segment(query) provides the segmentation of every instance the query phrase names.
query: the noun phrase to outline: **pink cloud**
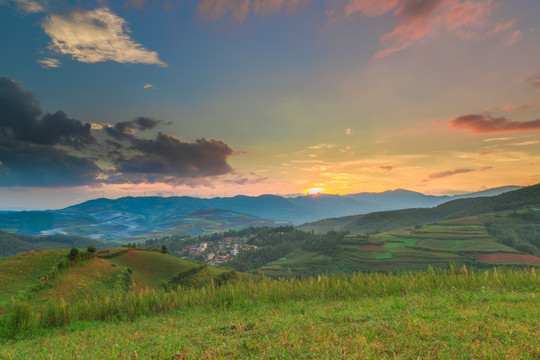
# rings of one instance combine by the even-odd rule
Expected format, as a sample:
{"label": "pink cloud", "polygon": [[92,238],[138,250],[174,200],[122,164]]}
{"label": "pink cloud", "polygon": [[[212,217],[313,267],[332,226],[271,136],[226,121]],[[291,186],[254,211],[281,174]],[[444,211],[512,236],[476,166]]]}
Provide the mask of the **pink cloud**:
{"label": "pink cloud", "polygon": [[519,30],[517,30],[512,33],[512,35],[506,40],[506,44],[511,45],[512,45],[520,41],[523,36],[522,32]]}
{"label": "pink cloud", "polygon": [[251,7],[254,14],[261,16],[265,16],[285,10],[289,13],[295,12],[298,7],[314,0],[201,0],[198,9],[200,15],[204,18],[211,20],[215,20],[224,16],[230,12],[232,15],[235,21],[243,21],[247,16]]}
{"label": "pink cloud", "polygon": [[245,19],[249,10],[249,6],[250,0],[202,0],[199,4],[198,10],[200,15],[205,18],[211,20],[215,20],[226,15],[230,11],[235,21],[241,21]]}
{"label": "pink cloud", "polygon": [[391,10],[396,7],[400,0],[350,0],[345,7],[344,12],[345,16],[349,16],[355,13],[359,12],[369,17],[375,17],[383,14]]}
{"label": "pink cloud", "polygon": [[527,83],[528,82],[533,86],[540,89],[540,74],[535,74],[527,79]]}
{"label": "pink cloud", "polygon": [[527,104],[521,105],[507,104],[499,108],[495,108],[490,110],[487,110],[488,113],[492,113],[505,112],[522,110],[531,109],[535,108],[540,107],[540,102],[536,102],[538,103]]}
{"label": "pink cloud", "polygon": [[461,116],[450,121],[449,125],[453,128],[466,130],[476,134],[491,133],[514,132],[519,132],[533,130],[540,130],[540,119],[536,120],[523,122],[513,121],[503,117],[494,118],[489,115],[482,115],[473,114]]}
{"label": "pink cloud", "polygon": [[[380,1],[370,0],[349,0],[343,12],[345,16],[351,16],[357,13],[370,17],[378,16],[388,12],[393,11],[394,16],[397,20],[397,24],[391,32],[381,37],[381,42],[388,46],[375,54],[374,58],[380,58],[385,57],[409,47],[419,40],[443,31],[466,38],[472,38],[478,33],[478,29],[487,26],[489,17],[494,6],[491,0],[480,1],[466,0],[384,0]],[[511,27],[513,23],[497,24],[497,32]]]}
{"label": "pink cloud", "polygon": [[[349,18],[360,15],[374,18],[391,12],[396,20],[396,24],[392,31],[382,36],[380,40],[384,47],[374,55],[374,58],[383,58],[412,46],[422,39],[444,32],[466,38],[474,38],[482,34],[493,34],[513,28],[514,20],[491,25],[489,19],[492,11],[495,7],[492,0],[326,0],[327,12],[328,17],[332,19]],[[241,21],[245,19],[251,10],[255,15],[264,16],[280,12],[284,10],[289,13],[294,13],[299,7],[310,3],[315,0],[201,0],[199,7],[199,14],[204,18],[214,20],[231,13],[235,21]],[[511,34],[506,43],[514,43],[518,41],[522,33],[518,30]],[[490,25],[493,30],[485,31]]]}

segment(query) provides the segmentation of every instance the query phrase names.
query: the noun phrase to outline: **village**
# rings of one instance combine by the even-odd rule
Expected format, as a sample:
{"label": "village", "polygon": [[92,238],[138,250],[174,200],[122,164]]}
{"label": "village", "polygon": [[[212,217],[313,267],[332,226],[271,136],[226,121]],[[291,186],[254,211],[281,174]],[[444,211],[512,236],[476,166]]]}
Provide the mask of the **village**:
{"label": "village", "polygon": [[204,259],[205,262],[210,265],[219,265],[231,261],[241,251],[252,251],[257,249],[259,247],[247,243],[248,240],[256,236],[256,234],[250,234],[252,235],[242,237],[236,236],[226,237],[213,242],[211,241],[202,242],[192,245],[188,249],[188,257],[193,258],[199,258]]}

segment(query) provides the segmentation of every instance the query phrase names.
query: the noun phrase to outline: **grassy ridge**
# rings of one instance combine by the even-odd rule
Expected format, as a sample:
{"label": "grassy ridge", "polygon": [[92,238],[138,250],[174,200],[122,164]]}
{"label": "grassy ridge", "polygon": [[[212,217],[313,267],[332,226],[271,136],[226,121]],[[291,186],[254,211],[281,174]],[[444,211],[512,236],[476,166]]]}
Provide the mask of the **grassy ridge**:
{"label": "grassy ridge", "polygon": [[[361,297],[402,295],[410,293],[486,288],[511,290],[524,288],[536,291],[540,288],[539,277],[533,267],[530,271],[512,271],[475,272],[464,267],[460,269],[453,266],[449,271],[437,272],[431,268],[427,273],[413,272],[396,275],[388,274],[369,274],[359,273],[348,276],[343,274],[296,279],[284,279],[277,281],[266,278],[262,278],[257,281],[238,282],[221,286],[210,285],[201,289],[178,287],[176,291],[148,290],[137,292],[117,293],[113,296],[89,298],[71,303],[54,301],[43,304],[31,304],[25,301],[15,301],[4,315],[3,323],[12,325],[4,328],[4,333],[11,331],[12,334],[34,328],[43,328],[66,325],[74,321],[85,321],[121,319],[133,319],[140,316],[198,307],[225,308],[235,305],[250,303],[279,303],[291,300],[308,300],[312,299],[335,300],[355,299]],[[54,314],[54,320],[48,315]]]}
{"label": "grassy ridge", "polygon": [[[109,253],[94,255],[82,249],[78,258],[73,261],[68,261],[66,250],[37,251],[4,258],[0,258],[0,314],[4,311],[3,307],[13,300],[27,300],[30,304],[51,302],[60,302],[71,303],[91,297],[111,296],[128,291],[140,292],[146,289],[160,289],[178,274],[202,265],[192,261],[179,259],[156,251],[145,251],[141,249],[115,248]],[[232,280],[226,276],[231,273],[231,269],[216,267],[204,267],[204,271],[199,272],[189,279],[189,285],[195,287],[206,286],[213,280],[220,283]],[[232,277],[239,281],[254,277],[246,274],[234,273]]]}
{"label": "grassy ridge", "polygon": [[275,281],[270,279],[199,289],[180,289],[170,292],[148,291],[67,304],[52,303],[31,307],[21,303],[13,304],[0,323],[14,325],[16,316],[21,320],[16,332],[3,325],[4,340],[0,348],[0,358],[80,358],[126,359],[149,358],[161,359],[242,358],[461,358],[512,358],[533,359],[540,356],[540,278],[535,270],[496,270],[489,272],[474,272],[469,269],[454,267],[446,272],[406,273],[397,275],[371,274],[340,275]]}

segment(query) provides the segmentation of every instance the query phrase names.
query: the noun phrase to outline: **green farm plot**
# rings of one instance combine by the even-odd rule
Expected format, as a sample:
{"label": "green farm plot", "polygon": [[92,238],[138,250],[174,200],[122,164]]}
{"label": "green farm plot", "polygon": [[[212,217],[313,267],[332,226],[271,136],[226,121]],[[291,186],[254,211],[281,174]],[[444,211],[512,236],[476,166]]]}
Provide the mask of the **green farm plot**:
{"label": "green farm plot", "polygon": [[392,239],[394,240],[385,244],[384,243],[384,248],[393,248],[410,247],[414,247],[417,243],[417,242],[421,240],[414,238],[408,238],[404,237],[401,235],[402,236],[397,236]]}
{"label": "green farm plot", "polygon": [[379,260],[386,259],[392,259],[392,253],[388,252],[384,252],[386,253],[380,253],[375,255],[375,258]]}
{"label": "green farm plot", "polygon": [[434,250],[447,251],[459,251],[464,240],[452,240],[430,239],[425,239],[427,240],[422,240],[418,242],[417,246],[418,248]]}
{"label": "green farm plot", "polygon": [[467,240],[457,240],[437,239],[432,239],[420,240],[416,246],[418,248],[432,250],[457,252],[459,251],[476,252],[518,252],[514,249],[499,243],[490,238]]}
{"label": "green farm plot", "polygon": [[397,248],[406,247],[407,245],[405,243],[401,242],[389,242],[391,243],[386,243],[384,246],[384,248],[389,249],[393,248]]}
{"label": "green farm plot", "polygon": [[375,256],[379,251],[367,251],[351,246],[343,246],[331,256],[314,252],[300,250],[294,251],[287,255],[287,260],[278,260],[267,264],[260,268],[261,273],[273,277],[283,277],[310,275],[310,276],[329,273],[339,273],[337,272],[351,273],[356,271],[367,270],[371,268],[371,264],[376,261]]}

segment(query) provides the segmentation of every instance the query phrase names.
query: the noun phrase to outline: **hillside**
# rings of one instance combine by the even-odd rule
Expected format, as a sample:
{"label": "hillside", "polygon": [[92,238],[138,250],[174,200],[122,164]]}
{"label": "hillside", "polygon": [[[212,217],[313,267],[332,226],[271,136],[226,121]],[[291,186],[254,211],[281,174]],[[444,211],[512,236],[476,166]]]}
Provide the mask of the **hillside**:
{"label": "hillside", "polygon": [[[431,209],[413,209],[374,213],[358,217],[339,218],[343,225],[341,229],[347,230],[354,226],[363,226],[364,233],[350,234],[346,231],[313,232],[301,230],[305,227],[252,228],[199,238],[176,238],[154,239],[146,242],[146,246],[158,246],[165,244],[179,256],[195,257],[199,260],[215,263],[217,259],[241,271],[258,271],[271,277],[313,275],[329,273],[364,271],[375,271],[392,272],[407,270],[424,270],[431,266],[441,268],[448,267],[450,263],[463,264],[487,269],[495,264],[507,264],[519,266],[540,265],[540,217],[539,184],[492,198],[475,198],[455,200]],[[226,254],[232,250],[240,251],[235,258]],[[390,231],[380,232],[384,228],[395,229]]]}
{"label": "hillside", "polygon": [[81,248],[93,245],[97,248],[103,248],[111,245],[112,244],[107,245],[99,240],[92,239],[79,236],[65,235],[31,236],[4,232],[0,230],[0,257],[12,255],[22,252],[26,252],[34,250],[57,249],[68,249],[74,247]]}
{"label": "hillside", "polygon": [[81,250],[78,257],[71,262],[67,257],[69,250],[44,250],[22,253],[15,256],[0,258],[0,307],[10,302],[11,298],[31,300],[38,303],[47,302],[52,299],[70,302],[81,300],[89,296],[111,296],[125,292],[140,292],[149,289],[157,290],[166,287],[174,288],[178,285],[192,287],[208,286],[212,282],[241,281],[251,279],[249,275],[241,274],[226,268],[208,266],[191,261],[179,259],[160,252],[128,248],[116,248],[99,251],[94,255],[85,250]]}
{"label": "hillside", "polygon": [[[122,239],[124,243],[155,237],[174,235],[198,235],[242,229],[251,226],[277,226],[285,224],[298,224],[333,217],[415,207],[432,207],[454,198],[446,196],[427,196],[420,193],[400,189],[381,193],[364,193],[340,196],[323,194],[293,197],[284,197],[272,195],[264,195],[255,197],[245,196],[205,199],[189,197],[128,197],[112,200],[103,198],[89,201],[60,210],[38,211],[0,212],[0,229],[10,232],[31,235],[51,235],[58,234],[84,236],[105,241],[112,241]],[[514,187],[491,189],[489,194],[501,193]],[[462,195],[465,196],[482,196],[488,193],[482,193]]]}
{"label": "hillside", "polygon": [[[345,272],[350,273],[357,271],[396,272],[411,270],[425,270],[431,267],[444,269],[453,264],[472,266],[476,268],[489,268],[495,265],[530,266],[540,266],[540,226],[537,220],[529,221],[510,213],[505,216],[479,216],[450,220],[383,233],[366,235],[349,235],[336,242],[325,250],[312,249],[299,247],[278,259],[259,267],[260,273],[273,277]],[[516,229],[511,240],[501,229]],[[525,210],[522,214],[528,214],[530,210]]]}
{"label": "hillside", "polygon": [[385,232],[412,226],[426,224],[446,219],[478,215],[489,212],[513,209],[518,209],[523,206],[532,206],[540,204],[540,184],[531,186],[489,197],[482,197],[464,198],[450,201],[432,208],[415,208],[391,211],[375,212],[369,214],[326,219],[315,222],[299,225],[298,229],[309,231],[326,232],[332,230],[347,231],[353,234]]}

